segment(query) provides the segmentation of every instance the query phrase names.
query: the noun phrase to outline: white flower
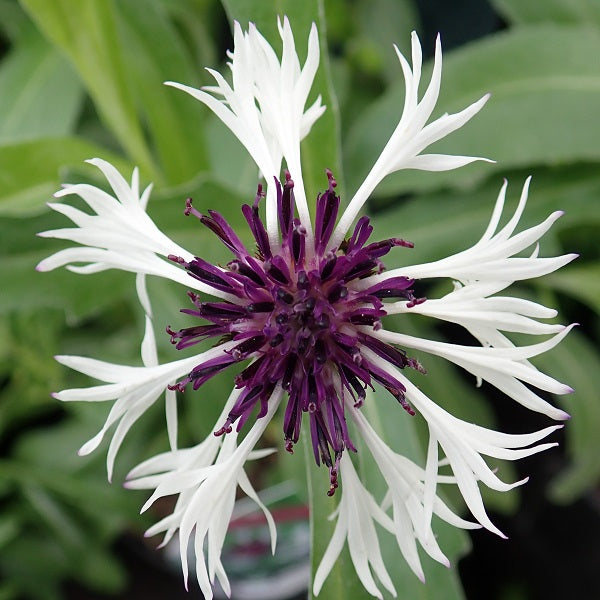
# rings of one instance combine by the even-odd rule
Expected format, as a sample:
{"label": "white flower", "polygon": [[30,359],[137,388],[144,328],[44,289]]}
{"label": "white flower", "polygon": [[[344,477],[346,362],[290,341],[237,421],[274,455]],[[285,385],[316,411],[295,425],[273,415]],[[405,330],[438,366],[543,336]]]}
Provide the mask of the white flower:
{"label": "white flower", "polygon": [[[42,233],[81,244],[55,253],[37,266],[42,272],[62,266],[83,274],[114,268],[136,273],[137,292],[146,315],[146,332],[142,346],[142,366],[123,366],[78,356],[58,356],[59,362],[105,383],[88,388],[64,390],[55,396],[62,401],[114,401],[104,426],[80,451],[85,454],[95,449],[112,426],[116,425],[106,461],[110,478],[116,452],[132,424],[166,391],[166,409],[171,451],[150,459],[132,471],[127,486],[154,490],[144,509],[164,495],[178,495],[175,510],[147,533],[165,532],[165,543],[178,531],[184,576],[187,582],[187,546],[193,530],[197,577],[205,597],[211,597],[215,576],[227,592],[231,591],[220,556],[238,485],[266,513],[275,545],[274,523],[244,474],[244,462],[271,452],[252,450],[286,393],[287,399],[283,420],[285,447],[290,451],[298,440],[302,423],[308,421],[316,463],[324,462],[330,472],[330,496],[343,484],[335,531],[315,576],[314,591],[318,594],[345,542],[366,592],[381,598],[374,575],[391,594],[396,594],[380,550],[375,522],[395,536],[398,547],[417,576],[424,580],[416,543],[441,564],[448,563],[432,532],[432,514],[462,529],[482,526],[502,536],[485,513],[478,482],[502,492],[525,482],[505,483],[487,466],[483,456],[513,460],[550,448],[554,443],[537,444],[558,426],[518,435],[496,432],[456,418],[420,391],[409,379],[407,369],[424,370],[403,348],[443,357],[528,408],[560,421],[568,417],[527,386],[556,394],[566,394],[572,389],[537,369],[529,359],[556,346],[571,328],[538,321],[554,317],[556,312],[534,302],[499,294],[515,281],[550,274],[573,259],[575,255],[541,258],[536,244],[561,214],[556,212],[538,225],[515,234],[527,200],[528,181],[513,217],[497,232],[507,185],[502,188],[488,228],[476,245],[445,259],[383,272],[381,258],[394,247],[409,245],[398,237],[368,244],[373,229],[365,216],[350,228],[369,195],[385,176],[400,169],[415,168],[430,171],[456,168],[481,158],[424,154],[426,147],[462,126],[483,107],[485,96],[460,112],[427,123],[436,105],[441,79],[441,50],[438,38],[432,79],[421,101],[418,97],[422,58],[418,37],[412,36],[412,68],[396,49],[407,87],[404,109],[396,129],[361,187],[337,221],[340,200],[333,175],[328,171],[329,189],[318,197],[314,223],[302,181],[300,143],[324,109],[319,99],[305,109],[320,57],[316,28],[310,30],[307,61],[300,67],[289,22],[278,23],[283,46],[281,60],[252,24],[246,33],[236,23],[230,63],[232,85],[217,71],[210,71],[217,85],[200,90],[173,83],[208,106],[246,147],[266,181],[266,227],[259,214],[260,190],[253,206],[242,207],[259,252],[249,251],[224,218],[216,212],[201,213],[189,203],[186,210],[214,233],[236,257],[224,267],[213,266],[168,239],[145,213],[150,187],[140,195],[137,170],[130,186],[111,165],[96,158],[93,162],[105,175],[115,196],[88,185],[70,185],[56,195],[79,194],[95,214],[87,214],[61,202],[49,205],[72,220],[76,227]],[[215,302],[189,292],[193,307],[185,312],[202,319],[202,325],[169,332],[176,347],[185,349],[204,339],[217,338],[217,346],[191,357],[159,365],[154,339],[150,301],[145,286],[146,275],[161,276],[217,298]],[[191,384],[194,389],[232,365],[239,365],[234,390],[225,404],[214,434],[192,449],[177,449],[175,392]],[[409,412],[424,418],[430,434],[425,469],[388,448],[362,415],[360,405],[371,400],[365,390],[379,382]],[[416,314],[462,325],[481,345],[470,346],[429,340],[385,329],[382,318],[393,313]],[[350,454],[353,434],[361,435],[388,489],[384,498],[374,498],[357,476]],[[478,524],[456,517],[437,495],[437,484],[457,485]],[[441,278],[454,280],[454,289],[446,295],[424,301],[413,294],[413,279]],[[519,347],[506,335],[514,332],[552,337]],[[279,181],[283,162],[290,172]],[[447,464],[453,475],[438,473]],[[249,429],[238,445],[238,432]],[[529,256],[516,256],[529,248]]]}

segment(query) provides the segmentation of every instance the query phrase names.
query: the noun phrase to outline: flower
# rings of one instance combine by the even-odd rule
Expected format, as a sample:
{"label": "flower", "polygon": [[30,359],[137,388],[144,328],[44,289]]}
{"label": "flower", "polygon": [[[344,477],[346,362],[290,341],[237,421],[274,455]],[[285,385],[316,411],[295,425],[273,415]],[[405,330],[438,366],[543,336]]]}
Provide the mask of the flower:
{"label": "flower", "polygon": [[[238,485],[265,511],[275,544],[274,524],[244,473],[244,464],[271,451],[253,449],[279,404],[284,402],[283,436],[288,452],[298,442],[303,421],[310,434],[315,463],[328,466],[331,496],[342,483],[335,531],[313,581],[317,595],[345,542],[359,576],[369,594],[382,597],[372,573],[391,594],[396,592],[383,562],[374,521],[393,534],[412,571],[424,580],[416,543],[438,562],[449,564],[430,527],[433,514],[460,528],[484,527],[502,536],[485,512],[478,482],[503,492],[525,482],[505,483],[487,466],[483,456],[513,460],[550,448],[554,443],[537,444],[559,426],[519,435],[496,432],[456,418],[421,392],[411,380],[410,371],[426,371],[407,351],[415,350],[443,357],[532,410],[562,421],[569,417],[527,386],[562,395],[572,390],[534,367],[528,359],[554,347],[571,328],[542,322],[557,312],[530,301],[497,294],[519,280],[543,276],[570,262],[576,255],[540,258],[536,244],[562,213],[553,213],[541,224],[515,234],[527,200],[529,179],[524,186],[516,212],[499,231],[507,184],[501,188],[487,231],[473,248],[434,262],[384,271],[383,256],[413,245],[399,237],[372,242],[373,225],[358,213],[376,186],[387,174],[406,167],[431,171],[458,168],[480,158],[422,153],[429,145],[458,129],[484,106],[486,96],[459,112],[428,122],[437,101],[441,77],[441,45],[438,37],[431,80],[422,98],[417,97],[421,74],[421,49],[416,33],[412,37],[412,67],[396,48],[406,84],[405,105],[399,122],[368,176],[342,213],[334,175],[327,169],[327,189],[317,197],[313,224],[302,177],[300,143],[325,109],[319,98],[305,109],[319,61],[316,26],[310,30],[307,61],[301,67],[288,20],[278,23],[283,47],[281,59],[251,23],[246,33],[235,23],[233,52],[229,54],[232,85],[217,71],[209,70],[217,85],[199,90],[170,82],[208,106],[246,147],[264,178],[252,203],[241,207],[257,249],[248,248],[222,215],[212,210],[200,212],[188,198],[184,211],[214,233],[233,256],[224,267],[213,265],[171,242],[145,213],[150,187],[140,194],[137,170],[129,185],[113,166],[99,159],[90,161],[104,173],[114,195],[89,185],[67,185],[56,197],[78,194],[95,215],[58,202],[49,206],[73,220],[76,227],[41,233],[81,244],[58,252],[37,265],[42,272],[62,266],[86,274],[112,268],[135,272],[138,294],[147,319],[140,367],[122,366],[82,357],[58,356],[60,362],[105,383],[88,388],[65,390],[55,395],[59,400],[115,401],[102,430],[80,450],[86,454],[97,447],[110,426],[118,422],[107,458],[109,477],[119,444],[133,423],[165,392],[171,450],[138,466],[129,474],[128,487],[154,490],[144,509],[164,495],[177,495],[175,510],[147,533],[165,532],[164,544],[179,531],[182,566],[187,583],[187,546],[193,529],[197,577],[205,597],[210,598],[215,577],[231,591],[220,557]],[[216,340],[214,347],[190,357],[159,365],[156,355],[151,306],[144,282],[147,275],[164,277],[186,285],[191,306],[181,311],[199,320],[197,325],[167,331],[178,350],[208,339]],[[384,387],[408,414],[425,419],[430,436],[424,469],[389,448],[360,411],[374,385]],[[199,388],[216,374],[235,369],[234,388],[210,437],[191,449],[176,448],[176,391]],[[421,314],[463,326],[481,345],[470,346],[429,340],[386,329],[386,315]],[[357,435],[372,456],[388,491],[384,498],[376,498],[363,486],[353,464]],[[476,522],[465,521],[453,513],[436,493],[438,484],[457,485]],[[439,278],[454,280],[454,290],[439,298],[426,299],[415,294],[416,279]],[[504,333],[552,336],[542,342],[518,347]],[[449,465],[452,475],[439,473],[442,465]],[[533,246],[530,256],[515,256]]]}

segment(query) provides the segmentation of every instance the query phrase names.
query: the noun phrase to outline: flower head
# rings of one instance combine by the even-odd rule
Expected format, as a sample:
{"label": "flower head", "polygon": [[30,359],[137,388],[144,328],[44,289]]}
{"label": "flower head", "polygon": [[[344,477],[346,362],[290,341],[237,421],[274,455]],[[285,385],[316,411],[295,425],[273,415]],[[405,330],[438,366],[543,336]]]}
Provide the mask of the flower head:
{"label": "flower head", "polygon": [[[461,127],[483,107],[486,96],[461,111],[427,123],[437,101],[441,77],[441,46],[438,38],[432,79],[420,101],[421,49],[415,33],[412,38],[412,67],[396,48],[407,87],[404,109],[398,124],[366,179],[342,213],[334,175],[326,168],[327,188],[316,199],[315,221],[311,220],[300,160],[300,142],[325,109],[319,99],[305,108],[319,60],[316,27],[310,31],[306,64],[300,67],[289,22],[278,23],[283,45],[281,60],[253,25],[245,33],[236,22],[231,60],[232,85],[219,72],[210,71],[217,85],[200,90],[172,83],[204,103],[228,126],[253,157],[266,185],[260,184],[253,203],[241,207],[256,247],[248,247],[221,214],[209,209],[203,213],[188,198],[184,212],[212,231],[233,256],[225,266],[216,266],[171,242],[145,214],[149,188],[140,195],[136,170],[130,186],[111,165],[98,159],[92,161],[105,173],[115,196],[88,185],[69,186],[56,195],[79,194],[96,214],[88,214],[61,203],[50,205],[73,221],[77,227],[42,233],[82,244],[59,252],[39,264],[40,271],[65,266],[85,274],[113,267],[137,273],[137,288],[148,326],[142,347],[143,367],[126,367],[80,357],[58,357],[63,364],[104,381],[104,385],[58,392],[60,400],[115,401],[103,428],[81,451],[93,451],[113,424],[118,423],[108,455],[109,474],[118,446],[133,423],[165,392],[171,451],[145,462],[131,472],[128,487],[155,489],[145,508],[164,495],[178,495],[175,511],[148,532],[165,532],[165,543],[179,530],[183,569],[187,581],[187,542],[195,529],[196,575],[207,598],[216,576],[226,591],[230,589],[220,556],[238,485],[261,505],[244,471],[245,461],[269,452],[252,450],[280,403],[285,404],[282,437],[289,452],[298,441],[303,423],[310,433],[315,462],[329,468],[329,496],[343,485],[334,535],[314,579],[317,594],[345,542],[366,591],[381,597],[372,572],[390,593],[396,594],[381,555],[375,521],[395,536],[399,548],[416,575],[425,579],[417,551],[417,541],[430,556],[447,565],[431,529],[432,513],[462,529],[482,526],[502,536],[485,513],[478,482],[503,492],[524,482],[504,483],[486,464],[483,456],[514,460],[551,447],[553,443],[536,444],[557,428],[517,435],[496,432],[456,418],[424,394],[411,380],[414,372],[425,373],[424,367],[409,354],[413,350],[443,357],[529,408],[560,420],[569,417],[527,386],[562,395],[572,390],[534,367],[528,359],[557,345],[570,328],[538,321],[555,315],[555,311],[526,300],[496,295],[515,281],[551,273],[573,259],[574,255],[540,259],[536,243],[561,214],[556,212],[540,225],[515,233],[527,199],[528,181],[514,216],[497,232],[507,184],[502,188],[486,232],[474,247],[435,262],[385,271],[383,260],[391,251],[402,252],[413,246],[402,238],[372,239],[373,228],[367,216],[357,217],[368,196],[386,175],[404,167],[433,171],[460,167],[479,158],[422,153],[429,145]],[[187,285],[191,305],[181,311],[198,320],[197,324],[167,331],[178,350],[211,338],[215,346],[194,356],[159,365],[156,355],[145,275],[161,276]],[[211,436],[192,449],[176,449],[176,392],[192,393],[215,375],[233,370],[233,391]],[[360,410],[375,385],[383,387],[404,408],[390,418],[425,418],[430,435],[424,469],[388,448]],[[480,342],[481,347],[433,341],[386,329],[386,316],[399,313],[424,315],[461,325]],[[365,489],[352,462],[358,435],[373,458],[389,492],[378,499]],[[438,484],[457,485],[477,523],[456,516],[436,493]],[[440,298],[426,299],[415,293],[418,278],[454,279],[454,290]],[[505,333],[552,334],[546,341],[517,348]],[[440,464],[449,464],[452,475],[439,474]],[[528,257],[514,256],[534,246]]]}
{"label": "flower head", "polygon": [[340,200],[335,193],[336,181],[328,171],[329,189],[317,198],[314,244],[309,253],[306,247],[306,229],[295,215],[294,185],[288,173],[283,188],[276,180],[278,221],[281,234],[279,249],[272,247],[259,214],[260,188],[253,206],[243,205],[242,210],[256,243],[256,257],[251,254],[222,216],[214,211],[205,216],[194,209],[188,199],[186,214],[193,214],[217,235],[235,257],[224,269],[217,268],[198,258],[188,261],[181,257],[170,257],[203,284],[226,293],[232,300],[224,302],[205,302],[195,293],[188,294],[195,308],[182,310],[201,319],[203,324],[169,332],[177,349],[185,348],[207,338],[236,343],[200,363],[172,388],[183,392],[189,383],[196,390],[211,377],[231,366],[254,359],[235,376],[236,387],[243,390],[216,435],[230,433],[234,424],[239,432],[258,404],[258,419],[266,414],[273,391],[279,383],[288,396],[284,420],[285,445],[288,452],[298,442],[303,416],[307,414],[316,462],[329,466],[331,483],[330,495],[336,490],[338,466],[344,449],[355,450],[346,425],[344,396],[352,397],[355,408],[365,399],[365,389],[376,381],[383,385],[409,413],[415,414],[406,401],[403,384],[367,358],[362,349],[366,347],[395,367],[421,369],[420,365],[401,351],[370,334],[381,329],[381,318],[386,315],[383,299],[402,298],[412,305],[419,303],[411,291],[412,280],[400,275],[357,291],[356,283],[383,269],[381,258],[396,246],[411,246],[400,238],[368,243],[372,228],[367,217],[362,217],[348,240],[339,248],[329,248],[329,241],[336,221]]}

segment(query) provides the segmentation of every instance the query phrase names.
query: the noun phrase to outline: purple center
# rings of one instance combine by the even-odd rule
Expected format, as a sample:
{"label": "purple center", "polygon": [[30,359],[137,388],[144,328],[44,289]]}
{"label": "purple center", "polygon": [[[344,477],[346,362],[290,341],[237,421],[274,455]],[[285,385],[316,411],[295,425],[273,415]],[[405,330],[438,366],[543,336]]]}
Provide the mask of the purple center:
{"label": "purple center", "polygon": [[[395,238],[367,244],[373,229],[366,216],[359,220],[352,235],[337,248],[327,247],[337,219],[340,200],[335,193],[336,181],[328,170],[329,188],[317,198],[314,248],[306,249],[306,229],[295,215],[293,184],[288,172],[283,186],[276,180],[280,244],[275,254],[257,208],[263,195],[260,185],[253,206],[243,205],[242,210],[256,242],[256,253],[250,253],[223,217],[214,211],[205,216],[192,207],[191,198],[186,203],[185,215],[193,214],[219,237],[236,257],[223,270],[197,257],[189,262],[175,255],[168,258],[185,267],[189,274],[203,283],[228,294],[228,299],[220,302],[203,302],[194,292],[187,292],[195,308],[181,310],[210,323],[174,331],[166,329],[178,349],[189,347],[205,339],[217,337],[220,344],[228,343],[222,354],[199,364],[173,388],[183,392],[189,383],[196,390],[210,378],[236,362],[251,361],[235,378],[236,387],[242,391],[217,435],[230,433],[235,422],[238,432],[259,404],[257,419],[266,414],[270,397],[278,383],[288,393],[284,422],[286,449],[291,452],[299,437],[303,413],[308,415],[316,464],[325,463],[330,471],[330,496],[336,491],[339,461],[345,448],[355,451],[346,426],[344,399],[352,399],[355,408],[359,409],[374,379],[387,389],[410,414],[414,414],[404,395],[405,387],[377,364],[386,361],[399,368],[410,367],[422,371],[420,364],[403,351],[377,339],[382,317],[386,315],[384,299],[407,300],[409,307],[425,300],[415,298],[411,288],[413,280],[403,277],[393,277],[365,289],[357,289],[356,282],[384,269],[380,258],[396,246],[412,247],[411,243]],[[365,347],[379,358],[370,361],[364,354]]]}

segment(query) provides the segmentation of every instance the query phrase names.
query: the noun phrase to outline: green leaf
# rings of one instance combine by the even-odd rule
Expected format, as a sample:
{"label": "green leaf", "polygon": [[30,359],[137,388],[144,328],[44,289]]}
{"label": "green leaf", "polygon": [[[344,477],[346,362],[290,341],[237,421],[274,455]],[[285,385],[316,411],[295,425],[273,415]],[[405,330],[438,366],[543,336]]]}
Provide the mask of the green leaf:
{"label": "green leaf", "polygon": [[600,27],[600,0],[551,0],[523,2],[522,0],[492,0],[492,3],[498,12],[508,21],[515,24],[538,23],[542,22],[594,24]]}
{"label": "green leaf", "polygon": [[37,532],[19,536],[0,557],[0,564],[3,575],[19,592],[18,598],[30,598],[34,600],[60,600],[64,597],[59,588],[59,582],[69,570],[67,557],[57,542],[41,535]]}
{"label": "green leaf", "polygon": [[125,63],[127,59],[118,39],[114,4],[112,0],[81,0],[75,3],[68,0],[57,0],[50,2],[43,0],[22,0],[23,5],[46,36],[69,57],[87,88],[102,119],[142,171],[156,181],[160,181],[160,177],[146,144],[135,107],[132,92],[126,77]]}
{"label": "green leaf", "polygon": [[572,266],[567,269],[556,272],[548,276],[544,280],[544,284],[578,299],[600,314],[600,262],[594,261],[595,262]]}
{"label": "green leaf", "polygon": [[47,526],[60,543],[66,546],[71,546],[76,545],[80,547],[84,545],[85,536],[79,525],[75,521],[72,515],[67,513],[65,509],[48,491],[41,487],[36,485],[24,485],[23,490],[25,499],[31,506],[34,510],[41,523]]}
{"label": "green leaf", "polygon": [[119,557],[111,555],[110,549],[89,547],[89,544],[85,550],[80,552],[77,556],[81,559],[76,572],[77,579],[83,583],[84,585],[108,595],[113,595],[123,590],[127,580],[127,574],[125,568],[121,563]]}
{"label": "green leaf", "polygon": [[197,85],[199,69],[192,61],[180,35],[169,21],[166,12],[156,0],[145,0],[134,3],[124,2],[118,4],[120,30],[123,48],[128,58],[125,67],[140,113],[144,115],[168,183],[173,184],[188,180],[207,167],[202,133],[204,117],[207,111],[203,105],[179,91],[165,86],[164,82],[168,80]]}
{"label": "green leaf", "polygon": [[[49,397],[50,389],[60,381],[59,368],[56,362],[50,358],[58,352],[59,319],[63,318],[56,312],[34,310],[30,313],[12,314],[10,319],[6,319],[7,325],[0,342],[6,345],[0,367],[4,383],[0,400],[0,437],[5,431],[19,430],[19,426],[36,416],[51,413],[55,404]],[[33,295],[30,286],[28,295]]]}
{"label": "green leaf", "polygon": [[[112,162],[127,178],[132,170],[130,164],[102,147],[75,137],[55,137],[43,139],[18,142],[10,145],[0,146],[0,216],[23,217],[47,211],[46,203],[52,199],[52,195],[59,189],[67,170],[66,166],[82,166],[84,160],[100,156]],[[97,177],[97,170],[89,166],[89,172]]]}
{"label": "green leaf", "polygon": [[3,515],[0,519],[0,549],[4,548],[11,541],[17,536],[20,528],[18,523],[15,518],[7,515]]}
{"label": "green leaf", "polygon": [[31,30],[31,24],[27,16],[21,6],[13,0],[0,0],[0,30],[11,44],[17,44],[21,36],[29,34]]}
{"label": "green leaf", "polygon": [[[208,151],[211,173],[227,193],[232,192],[237,196],[243,199],[243,203],[247,203],[255,196],[258,180],[258,171],[255,162],[238,140],[217,117],[211,114],[207,118],[205,122],[204,134],[208,147]],[[231,177],[232,165],[235,165],[235,177]],[[237,211],[239,212],[241,204],[237,204]],[[246,230],[248,225],[244,225],[242,230]]]}
{"label": "green leaf", "polygon": [[[434,117],[442,111],[457,112],[490,91],[491,99],[472,121],[433,146],[430,152],[486,156],[498,161],[497,165],[476,163],[455,171],[424,175],[419,171],[404,171],[390,175],[378,188],[376,193],[383,196],[450,185],[461,186],[475,182],[494,171],[543,165],[551,165],[600,160],[600,122],[593,117],[600,102],[600,62],[592,57],[600,56],[600,32],[588,27],[540,25],[523,27],[486,38],[445,54],[441,91]],[[404,95],[401,73],[398,66],[398,84],[391,87],[351,129],[346,143],[347,171],[351,176],[350,189],[356,189],[383,148],[399,119]],[[424,80],[429,81],[429,68],[424,70]]]}
{"label": "green leaf", "polygon": [[[48,273],[37,273],[34,268],[40,261],[51,254],[51,250],[38,250],[33,252],[12,255],[4,257],[0,265],[0,279],[3,283],[3,293],[0,297],[0,314],[6,314],[12,311],[24,312],[34,310],[46,310],[51,307],[64,310],[67,318],[75,322],[86,316],[99,314],[103,309],[129,294],[134,288],[134,276],[125,273],[110,271],[89,277],[78,275],[63,269]],[[41,242],[33,240],[37,245]]]}
{"label": "green leaf", "polygon": [[65,135],[72,132],[83,98],[83,89],[77,76],[70,64],[34,30],[32,29],[2,62],[0,69],[0,140],[0,145],[30,138]]}
{"label": "green leaf", "polygon": [[268,3],[261,0],[221,0],[230,22],[238,21],[245,30],[250,22],[254,22],[261,33],[277,51],[280,46],[280,38],[277,25],[277,18],[288,17],[293,30],[300,59],[304,60],[306,56],[306,42],[311,24],[319,20],[322,3],[318,0],[310,0],[302,5],[292,0],[276,0]]}
{"label": "green leaf", "polygon": [[567,468],[550,483],[549,494],[554,501],[566,504],[571,503],[587,491],[596,488],[600,474],[600,437],[597,433],[600,429],[600,402],[598,402],[598,390],[600,386],[600,355],[596,345],[591,343],[579,332],[575,330],[552,351],[536,358],[536,364],[557,379],[575,387],[574,395],[560,397],[560,406],[571,415],[572,419],[565,424],[566,452],[570,462]]}
{"label": "green leaf", "polygon": [[17,590],[16,586],[10,583],[0,583],[0,600],[13,600],[18,598],[19,593]]}
{"label": "green leaf", "polygon": [[[368,55],[380,72],[382,77],[390,83],[396,81],[398,61],[392,45],[394,43],[404,52],[410,52],[410,31],[417,29],[418,15],[415,4],[407,0],[369,0],[357,3],[356,25],[363,34],[358,43],[361,51]],[[343,7],[347,11],[347,4]],[[397,38],[402,34],[402,39]],[[357,43],[354,39],[353,45]]]}

